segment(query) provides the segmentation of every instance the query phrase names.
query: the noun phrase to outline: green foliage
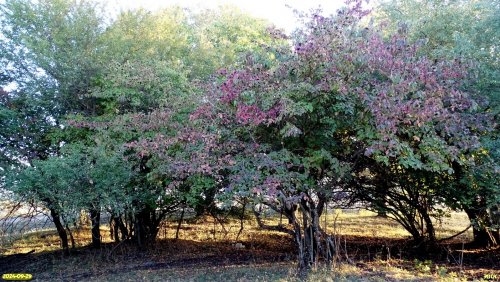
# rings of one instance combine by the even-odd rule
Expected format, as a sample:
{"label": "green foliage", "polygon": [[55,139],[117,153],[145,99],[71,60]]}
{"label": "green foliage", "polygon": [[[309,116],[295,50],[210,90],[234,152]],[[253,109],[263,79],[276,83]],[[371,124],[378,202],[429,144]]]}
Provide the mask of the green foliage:
{"label": "green foliage", "polygon": [[415,259],[414,262],[414,266],[417,271],[423,273],[430,273],[432,269],[432,261],[430,260],[421,261],[417,259]]}
{"label": "green foliage", "polygon": [[95,2],[58,0],[42,1],[25,1],[9,0],[0,4],[0,31],[2,35],[0,39],[0,59],[2,74],[9,78],[2,81],[2,87],[12,81],[14,87],[8,95],[2,95],[0,106],[5,116],[0,134],[2,143],[7,145],[1,149],[2,159],[7,159],[9,163],[19,165],[20,162],[30,162],[37,159],[44,159],[57,152],[59,143],[51,143],[51,134],[60,129],[60,121],[66,113],[77,111],[90,112],[93,102],[86,97],[93,77],[99,70],[97,52],[100,48],[100,36],[103,31],[103,18],[98,6]]}
{"label": "green foliage", "polygon": [[193,91],[189,85],[185,74],[178,70],[171,69],[167,62],[157,61],[151,61],[128,61],[122,64],[116,62],[108,65],[105,70],[106,76],[99,81],[98,86],[94,87],[92,92],[92,96],[98,98],[101,109],[100,113],[104,115],[109,115],[113,116],[121,113],[136,112],[150,112],[161,107],[177,108],[178,109],[187,105],[182,105],[180,101],[185,101],[189,95],[193,95]]}
{"label": "green foliage", "polygon": [[498,17],[500,10],[500,2],[495,0],[464,1],[460,0],[450,1],[434,1],[396,0],[383,3],[377,11],[378,20],[388,23],[388,32],[403,28],[413,40],[424,40],[422,51],[435,60],[440,60],[444,58],[457,58],[466,63],[472,61],[472,66],[477,72],[477,80],[472,86],[490,99],[492,111],[498,115],[500,91],[499,71],[500,67],[499,63],[500,49],[498,45],[500,41],[500,21]]}
{"label": "green foliage", "polygon": [[133,175],[130,165],[119,155],[107,153],[100,148],[87,148],[79,146],[65,147],[64,153],[60,156],[54,156],[44,160],[34,160],[32,166],[19,170],[8,171],[6,185],[21,201],[34,202],[55,210],[68,222],[76,222],[82,209],[90,208],[107,210],[113,213],[121,214],[131,203],[130,193],[125,193],[130,187],[130,181]]}
{"label": "green foliage", "polygon": [[4,92],[0,90],[0,144],[0,167],[6,168],[12,165],[16,166],[24,162],[28,162],[34,159],[42,159],[53,153],[55,149],[51,142],[49,136],[54,127],[52,121],[47,119],[46,112],[39,104],[40,100],[32,97],[28,94],[23,92],[13,93]]}
{"label": "green foliage", "polygon": [[3,35],[0,41],[6,65],[6,71],[10,78],[16,82],[18,89],[25,91],[33,97],[40,95],[43,103],[39,106],[46,107],[47,115],[51,115],[55,118],[72,110],[85,108],[83,99],[90,84],[91,78],[98,73],[97,51],[100,47],[100,36],[103,31],[103,19],[99,9],[95,3],[88,1],[75,2],[66,0],[28,1],[8,0],[0,6],[1,16],[1,31]]}
{"label": "green foliage", "polygon": [[[477,97],[477,108],[481,108],[484,113],[489,115],[498,122],[500,107],[499,54],[500,30],[500,1],[460,1],[431,1],[395,0],[383,3],[378,11],[378,20],[388,22],[388,30],[402,29],[414,41],[420,41],[422,46],[421,52],[437,61],[447,58],[455,58],[468,66],[469,72],[475,77],[462,87]],[[469,211],[476,233],[489,223],[489,219],[483,215],[479,216],[480,210],[485,210],[498,204],[500,199],[500,186],[494,175],[498,174],[499,161],[498,148],[498,131],[495,124],[495,129],[481,136],[482,141],[479,150],[462,156],[459,161],[460,166],[456,164],[448,169],[454,175],[442,189],[448,204],[455,208],[465,208]],[[442,167],[443,161],[436,158],[439,153],[425,147],[425,157],[434,159],[438,161],[433,168],[436,172]],[[425,143],[430,144],[437,140],[429,140]]]}
{"label": "green foliage", "polygon": [[[81,209],[105,210],[147,230],[153,236],[165,214],[189,207],[201,213],[222,203],[227,207],[243,199],[245,203],[265,204],[278,211],[285,211],[292,224],[299,224],[294,211],[299,205],[304,213],[303,237],[309,226],[315,225],[325,203],[338,200],[367,202],[372,208],[389,213],[418,239],[423,239],[425,228],[430,239],[434,239],[431,217],[444,215],[436,206],[485,208],[495,206],[500,199],[498,187],[498,135],[493,120],[498,112],[498,57],[499,1],[434,1],[396,0],[385,3],[377,11],[377,21],[388,21],[387,25],[362,25],[360,21],[366,14],[358,0],[336,14],[327,18],[313,11],[291,38],[262,20],[254,18],[230,6],[195,13],[176,6],[153,12],[141,10],[122,12],[113,20],[107,19],[100,5],[91,1],[49,0],[35,1],[7,0],[0,5],[0,87],[10,86],[10,92],[0,91],[0,172],[7,175],[5,186],[21,199],[40,203],[59,212],[67,221],[73,221]],[[425,263],[417,267],[431,267]]]}
{"label": "green foliage", "polygon": [[165,62],[173,69],[180,69],[188,62],[183,58],[187,58],[191,52],[190,44],[191,36],[191,30],[188,25],[188,16],[184,10],[179,7],[172,7],[153,13],[144,10],[130,11],[121,13],[116,20],[107,29],[104,35],[105,44],[104,57],[108,63],[113,61],[121,63],[149,60],[157,60]]}
{"label": "green foliage", "polygon": [[196,47],[191,54],[193,63],[191,73],[191,77],[205,78],[212,74],[217,70],[224,67],[240,65],[243,61],[242,57],[251,54],[258,60],[270,66],[275,61],[276,57],[269,49],[275,48],[287,44],[282,38],[271,35],[272,28],[270,24],[264,20],[254,18],[241,11],[236,7],[227,5],[221,6],[216,10],[208,10],[194,15],[194,23],[190,26],[193,28]]}

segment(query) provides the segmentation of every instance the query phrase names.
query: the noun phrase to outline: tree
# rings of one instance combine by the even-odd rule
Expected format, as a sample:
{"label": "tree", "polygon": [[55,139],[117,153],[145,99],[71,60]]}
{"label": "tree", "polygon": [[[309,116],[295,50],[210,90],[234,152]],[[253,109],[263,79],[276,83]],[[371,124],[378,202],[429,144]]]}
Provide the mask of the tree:
{"label": "tree", "polygon": [[[379,187],[386,193],[398,191],[399,195],[417,188],[417,197],[408,198],[407,205],[394,206],[396,216],[410,206],[424,219],[429,240],[435,240],[429,212],[436,200],[432,196],[437,194],[433,175],[448,175],[453,173],[453,162],[466,163],[462,156],[477,149],[479,136],[488,130],[487,118],[477,112],[476,102],[460,87],[467,78],[464,65],[460,61],[444,59],[436,62],[420,53],[418,44],[411,43],[404,32],[396,33],[386,39],[376,27],[361,28],[358,24],[360,17],[366,15],[359,1],[330,18],[313,13],[303,29],[296,32],[293,52],[280,54],[281,62],[275,67],[264,66],[258,58],[249,57],[243,66],[233,71],[222,72],[217,84],[207,92],[206,104],[201,106],[193,116],[216,124],[218,155],[228,156],[227,168],[212,169],[227,180],[226,192],[248,197],[259,203],[264,203],[288,216],[293,227],[291,231],[297,244],[301,268],[308,268],[322,255],[329,259],[331,240],[320,228],[319,221],[325,203],[343,194],[335,191],[349,191],[347,187],[362,180],[351,173],[362,171],[374,163],[384,172],[376,177],[386,177],[395,173],[399,176],[391,186]],[[415,220],[415,213],[408,213],[404,219],[396,217],[419,242],[425,234],[404,222]],[[368,185],[356,185],[359,193],[368,192]],[[302,212],[303,218],[300,222],[294,211],[298,208]],[[431,201],[422,202],[420,194]],[[329,246],[316,252],[317,246]]]}
{"label": "tree", "polygon": [[[426,44],[420,50],[433,59],[458,57],[463,60],[473,60],[477,63],[474,67],[478,74],[478,80],[471,86],[477,89],[481,94],[489,97],[493,109],[498,107],[499,82],[498,77],[498,44],[500,25],[497,15],[500,8],[500,1],[464,1],[460,0],[450,1],[430,1],[396,0],[383,3],[377,10],[378,21],[388,23],[387,29],[393,31],[402,25],[409,34],[410,40],[425,40]],[[498,115],[498,108],[494,112]]]}
{"label": "tree", "polygon": [[61,120],[65,114],[77,111],[84,112],[92,112],[93,102],[86,96],[91,84],[92,78],[98,73],[99,67],[98,52],[100,35],[103,30],[103,19],[99,9],[95,3],[87,1],[75,1],[52,0],[31,2],[10,0],[0,4],[0,16],[2,37],[0,41],[0,46],[2,51],[0,60],[3,67],[2,75],[9,78],[2,82],[2,86],[10,84],[11,92],[2,96],[2,108],[10,110],[5,123],[15,130],[2,136],[8,145],[2,149],[2,155],[14,163],[21,161],[28,162],[35,159],[44,159],[58,151],[58,144],[51,142],[51,134],[60,129]]}
{"label": "tree", "polygon": [[[500,84],[498,80],[498,61],[500,22],[496,16],[500,11],[500,3],[496,1],[397,1],[385,2],[378,10],[378,20],[386,22],[389,30],[394,30],[403,26],[411,41],[426,40],[420,51],[436,61],[445,58],[459,58],[462,62],[471,61],[475,62],[469,65],[469,70],[476,74],[476,78],[463,86],[475,96],[478,106],[486,113],[492,116],[498,122]],[[481,153],[470,152],[467,157],[482,165],[462,165],[458,163],[454,164],[456,174],[454,178],[455,195],[449,191],[451,205],[466,211],[473,223],[475,243],[482,245],[498,244],[498,238],[490,240],[496,236],[488,235],[488,226],[477,222],[491,222],[487,211],[489,207],[496,207],[496,202],[491,199],[497,199],[500,192],[497,183],[491,182],[487,185],[481,185],[481,189],[471,187],[478,187],[474,175],[479,176],[477,168],[489,168],[482,174],[489,175],[489,171],[497,170],[499,160],[494,148],[498,138],[497,129],[481,137],[482,145]],[[460,193],[460,191],[476,191],[473,193]],[[457,201],[462,204],[458,206],[454,205]]]}
{"label": "tree", "polygon": [[270,63],[275,59],[275,53],[268,52],[269,47],[274,48],[278,46],[286,44],[284,38],[273,36],[273,32],[280,33],[273,25],[265,20],[252,17],[233,6],[225,5],[213,10],[207,10],[192,15],[193,22],[190,26],[193,30],[193,43],[194,47],[190,55],[190,77],[197,79],[205,79],[214,74],[218,70],[230,66],[240,65],[246,55],[251,53],[255,56],[259,56]]}
{"label": "tree", "polygon": [[[5,125],[0,133],[2,144],[0,151],[2,155],[2,168],[5,173],[12,168],[16,170],[25,167],[27,163],[32,167],[25,172],[29,174],[46,173],[49,177],[59,177],[42,168],[33,168],[39,165],[38,160],[46,160],[58,154],[61,143],[53,140],[54,134],[62,129],[61,120],[67,113],[82,112],[92,113],[93,109],[93,100],[87,97],[93,78],[99,71],[98,51],[100,34],[103,30],[103,17],[95,3],[88,1],[49,0],[45,1],[24,1],[10,0],[0,4],[0,17],[2,37],[0,41],[1,53],[0,61],[3,67],[2,76],[9,78],[2,81],[2,87],[10,83],[11,93],[2,96],[1,106],[4,117],[2,121]],[[57,190],[41,190],[39,199],[49,208],[66,250],[67,242],[61,223],[61,212],[51,193]],[[46,169],[57,165],[54,160],[46,164]]]}
{"label": "tree", "polygon": [[0,166],[5,169],[12,165],[19,165],[20,162],[27,161],[38,158],[44,158],[51,152],[50,147],[50,141],[46,139],[46,134],[50,131],[52,127],[45,119],[45,112],[23,93],[10,93],[0,90],[0,144]]}
{"label": "tree", "polygon": [[[200,214],[214,207],[213,201],[216,187],[214,177],[205,172],[186,175],[179,163],[187,160],[188,153],[193,153],[201,144],[185,143],[191,129],[195,135],[200,132],[189,120],[189,115],[202,100],[197,87],[199,81],[217,68],[238,61],[240,53],[257,50],[264,55],[266,46],[261,46],[262,42],[277,42],[266,33],[264,23],[241,13],[226,8],[221,14],[205,10],[203,15],[191,14],[177,7],[173,7],[154,13],[138,11],[121,14],[105,33],[104,55],[109,63],[95,82],[91,95],[97,99],[97,116],[74,116],[71,125],[91,128],[96,139],[115,147],[126,146],[125,154],[134,164],[135,178],[132,182],[135,190],[133,208],[129,217],[134,228],[132,234],[137,243],[143,244],[154,240],[160,223],[166,215],[186,207],[195,208]],[[240,42],[238,30],[253,28],[253,38],[263,41],[246,40]],[[221,59],[220,52],[227,52],[227,58]],[[224,42],[224,45],[212,45],[213,41]],[[188,161],[196,163],[192,157]]]}
{"label": "tree", "polygon": [[91,214],[92,228],[92,243],[93,247],[99,247],[101,238],[99,228],[100,224],[99,219],[101,210],[106,210],[114,214],[120,214],[131,206],[131,197],[125,192],[129,186],[133,173],[129,163],[119,155],[107,152],[98,147],[93,149],[78,146],[65,147],[62,156],[54,156],[44,160],[34,160],[31,166],[23,169],[9,171],[7,175],[7,186],[14,194],[17,199],[22,202],[36,204],[41,204],[49,210],[58,232],[65,253],[69,253],[66,229],[70,230],[68,226],[76,224],[82,210],[86,210]]}

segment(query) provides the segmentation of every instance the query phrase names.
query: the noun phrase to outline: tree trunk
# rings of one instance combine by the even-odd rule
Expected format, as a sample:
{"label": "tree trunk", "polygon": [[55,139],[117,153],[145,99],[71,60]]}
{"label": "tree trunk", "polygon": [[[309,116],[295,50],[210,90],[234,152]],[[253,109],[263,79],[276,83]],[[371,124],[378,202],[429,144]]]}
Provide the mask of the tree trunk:
{"label": "tree trunk", "polygon": [[71,249],[75,249],[76,245],[73,234],[72,233],[68,225],[66,223],[66,228],[67,232],[69,235],[71,242]]}
{"label": "tree trunk", "polygon": [[300,226],[296,220],[293,221],[294,231],[294,237],[297,248],[298,254],[298,267],[300,272],[306,271],[307,267],[305,261],[306,261],[304,249],[304,243],[302,238],[302,234]]}
{"label": "tree trunk", "polygon": [[431,245],[436,243],[436,241],[435,230],[431,219],[427,210],[425,209],[424,209],[420,211],[420,213],[421,215],[425,224],[427,237],[428,240]]}
{"label": "tree trunk", "polygon": [[[298,203],[291,203],[284,200],[279,208],[270,206],[273,210],[280,211],[288,220],[293,227],[293,231],[283,227],[282,225],[274,226],[270,226],[263,224],[259,218],[260,213],[254,209],[254,213],[256,217],[259,227],[269,230],[275,230],[288,233],[292,235],[297,249],[297,256],[298,268],[301,278],[305,278],[308,271],[321,260],[322,262],[331,263],[337,257],[338,253],[335,245],[335,241],[332,237],[327,235],[320,227],[320,215],[326,207],[326,199],[321,199],[321,195],[317,204],[309,197],[303,199]],[[296,211],[299,206],[302,218],[298,219]]]}
{"label": "tree trunk", "polygon": [[95,209],[90,209],[89,211],[92,225],[91,227],[92,243],[92,247],[96,248],[100,248],[101,244],[100,225],[100,211],[99,211]]}
{"label": "tree trunk", "polygon": [[119,229],[117,217],[116,217],[112,215],[109,223],[110,225],[110,237],[116,242],[120,242],[119,231]]}
{"label": "tree trunk", "polygon": [[316,265],[320,258],[320,256],[328,261],[329,257],[328,250],[329,247],[326,239],[324,244],[327,248],[323,248],[322,237],[327,238],[326,234],[323,234],[320,228],[319,220],[318,207],[311,199],[307,200],[301,200],[300,207],[303,215],[302,230],[303,234],[301,242],[301,245],[298,250],[302,252],[301,262],[298,267],[302,270],[307,270]]}
{"label": "tree trunk", "polygon": [[159,230],[159,226],[161,222],[161,215],[159,218],[156,213],[156,212],[153,208],[145,207],[141,212],[136,215],[134,223],[134,230],[133,239],[138,243],[139,247],[152,242],[156,239],[157,234]]}
{"label": "tree trunk", "polygon": [[56,227],[59,236],[61,240],[61,244],[65,255],[69,255],[69,249],[67,233],[62,223],[61,222],[60,217],[56,210],[52,208],[51,207],[50,211],[52,219]]}
{"label": "tree trunk", "polygon": [[[493,221],[490,215],[487,211],[488,208],[484,194],[478,193],[470,203],[463,207],[470,220],[473,230],[473,244],[480,247],[489,247],[498,246],[500,243],[500,237],[499,230],[490,230],[490,228],[493,224]],[[464,171],[461,166],[456,163],[453,163],[453,169],[455,172],[457,180],[464,178]],[[467,190],[469,188],[460,182],[459,185],[459,189]]]}
{"label": "tree trunk", "polygon": [[125,240],[128,239],[129,235],[129,232],[126,225],[124,223],[121,216],[119,216],[116,220],[116,221],[121,233],[121,240]]}
{"label": "tree trunk", "polygon": [[185,208],[183,208],[181,214],[180,219],[179,217],[178,225],[176,231],[175,240],[178,240],[179,236],[180,227],[181,227],[183,219],[184,219]]}
{"label": "tree trunk", "polygon": [[466,208],[464,209],[472,224],[473,230],[473,244],[477,246],[484,247],[492,247],[497,246],[500,242],[500,238],[498,230],[489,230],[488,227],[491,226],[491,219],[489,214],[485,210],[470,208]]}
{"label": "tree trunk", "polygon": [[394,220],[401,224],[405,230],[406,230],[411,234],[414,245],[420,245],[424,240],[424,235],[421,231],[419,227],[419,223],[416,219],[416,212],[412,207],[407,209],[388,209],[389,214],[393,216]]}

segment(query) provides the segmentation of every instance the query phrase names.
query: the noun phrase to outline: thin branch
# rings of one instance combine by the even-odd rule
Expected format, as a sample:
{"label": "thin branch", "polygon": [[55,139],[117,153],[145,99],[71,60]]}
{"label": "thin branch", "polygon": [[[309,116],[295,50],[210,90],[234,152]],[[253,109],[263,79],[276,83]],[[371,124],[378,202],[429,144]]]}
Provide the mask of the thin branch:
{"label": "thin branch", "polygon": [[449,237],[438,240],[438,242],[440,242],[450,240],[464,233],[472,227],[472,225],[469,225],[467,228],[460,232],[456,234]]}

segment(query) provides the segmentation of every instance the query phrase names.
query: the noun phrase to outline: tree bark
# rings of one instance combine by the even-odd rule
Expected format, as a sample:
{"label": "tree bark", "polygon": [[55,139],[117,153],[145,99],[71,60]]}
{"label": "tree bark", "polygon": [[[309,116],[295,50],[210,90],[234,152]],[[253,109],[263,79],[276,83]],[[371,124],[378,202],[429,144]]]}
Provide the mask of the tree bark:
{"label": "tree bark", "polygon": [[[122,216],[118,215],[120,216],[112,216],[111,218],[111,222],[112,240],[114,237],[115,242],[120,242],[120,240],[126,240],[128,237],[129,232],[122,219]],[[120,235],[121,232],[121,237]]]}
{"label": "tree bark", "polygon": [[89,212],[91,219],[92,226],[91,227],[92,243],[92,247],[96,248],[100,248],[101,244],[100,225],[100,213],[101,212],[96,209],[90,209]]}
{"label": "tree bark", "polygon": [[74,249],[75,249],[76,245],[73,234],[72,233],[68,225],[66,223],[66,228],[67,232],[69,235],[71,242],[71,248]]}
{"label": "tree bark", "polygon": [[300,207],[302,212],[303,217],[302,228],[303,233],[302,246],[299,246],[303,253],[302,262],[300,266],[302,270],[307,270],[317,263],[321,255],[328,260],[327,248],[323,249],[321,242],[322,236],[322,232],[320,228],[318,211],[318,207],[310,198],[307,200],[303,199],[300,203]]}
{"label": "tree bark", "polygon": [[156,239],[157,234],[159,230],[159,226],[161,222],[161,219],[165,216],[157,216],[156,212],[153,208],[147,207],[141,210],[141,212],[136,215],[134,223],[134,231],[133,238],[137,243],[140,246],[151,243]]}
{"label": "tree bark", "polygon": [[487,226],[491,226],[491,219],[489,215],[486,210],[477,209],[473,208],[466,208],[464,209],[470,220],[472,224],[473,230],[473,244],[480,247],[492,247],[497,246],[500,242],[500,236],[498,230],[489,230]]}
{"label": "tree bark", "polygon": [[113,238],[115,242],[120,242],[119,231],[119,229],[117,219],[116,217],[112,215],[109,223],[110,227],[110,236],[112,240]]}
{"label": "tree bark", "polygon": [[67,233],[61,221],[60,217],[58,213],[55,209],[51,208],[50,207],[50,211],[52,219],[56,227],[59,236],[61,240],[61,244],[65,255],[69,255],[69,249]]}
{"label": "tree bark", "polygon": [[178,225],[176,231],[175,240],[178,240],[180,227],[181,227],[183,219],[184,219],[185,208],[183,208],[181,214],[180,219],[179,217]]}
{"label": "tree bark", "polygon": [[427,210],[426,209],[422,209],[420,212],[421,215],[425,224],[427,236],[427,238],[430,244],[435,244],[436,242],[435,230],[431,219]]}
{"label": "tree bark", "polygon": [[128,239],[129,235],[129,232],[126,225],[124,223],[121,216],[119,216],[116,220],[117,223],[121,233],[121,240],[125,240]]}

